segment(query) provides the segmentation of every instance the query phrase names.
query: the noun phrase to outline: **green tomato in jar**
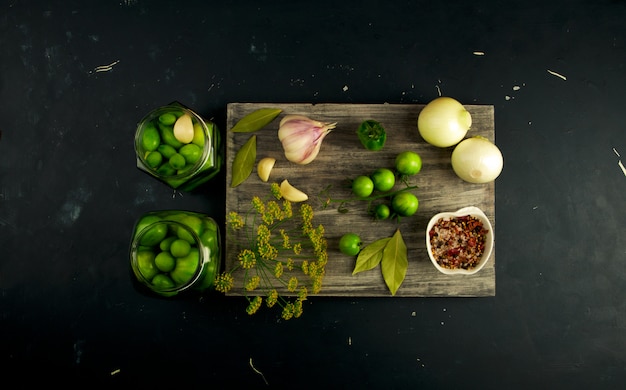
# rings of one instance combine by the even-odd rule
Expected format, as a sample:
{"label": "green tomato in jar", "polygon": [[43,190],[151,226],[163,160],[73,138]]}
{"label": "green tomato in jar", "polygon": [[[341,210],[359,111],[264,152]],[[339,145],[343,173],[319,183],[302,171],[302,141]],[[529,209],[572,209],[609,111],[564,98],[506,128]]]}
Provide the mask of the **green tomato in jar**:
{"label": "green tomato in jar", "polygon": [[150,250],[140,250],[136,252],[137,260],[137,265],[139,273],[148,281],[152,280],[159,272],[159,270],[155,263],[155,253]]}
{"label": "green tomato in jar", "polygon": [[155,289],[160,290],[164,290],[171,289],[175,287],[175,283],[174,282],[170,277],[165,274],[161,273],[160,273],[154,277],[151,282]]}
{"label": "green tomato in jar", "polygon": [[173,256],[178,258],[187,256],[191,250],[191,245],[188,241],[179,238],[173,241],[170,246],[169,252]]}
{"label": "green tomato in jar", "polygon": [[157,268],[162,272],[169,272],[174,269],[176,263],[176,259],[172,255],[170,252],[159,252],[154,259],[154,262]]}
{"label": "green tomato in jar", "polygon": [[195,164],[199,160],[202,155],[202,149],[198,145],[192,144],[187,144],[179,149],[178,153],[183,156],[187,164]]}
{"label": "green tomato in jar", "polygon": [[149,229],[143,233],[139,242],[140,245],[149,247],[154,246],[158,244],[167,236],[168,232],[168,228],[166,224],[162,223],[156,223],[147,228]]}
{"label": "green tomato in jar", "polygon": [[200,290],[204,290],[212,286],[213,286],[216,277],[218,272],[219,266],[219,259],[211,254],[209,261],[205,264],[201,275],[199,279],[200,281],[198,285],[193,287]]}
{"label": "green tomato in jar", "polygon": [[205,230],[200,237],[200,241],[207,247],[211,250],[211,254],[216,253],[217,253],[219,249],[219,245],[217,236],[215,232],[209,230]]}
{"label": "green tomato in jar", "polygon": [[152,151],[147,154],[145,158],[146,163],[150,168],[154,169],[158,168],[161,164],[163,160],[162,154],[157,151]]}
{"label": "green tomato in jar", "polygon": [[170,272],[170,276],[174,282],[178,285],[183,285],[189,282],[194,276],[199,265],[200,258],[200,254],[198,248],[192,248],[187,256],[177,259],[176,262],[175,268]]}
{"label": "green tomato in jar", "polygon": [[141,143],[143,147],[146,151],[156,151],[161,142],[161,139],[159,131],[153,123],[147,123],[142,133],[141,138]]}
{"label": "green tomato in jar", "polygon": [[194,123],[193,127],[194,131],[193,139],[192,140],[192,144],[197,145],[202,148],[203,146],[204,148],[205,140],[205,134],[203,129],[201,125],[197,123]]}

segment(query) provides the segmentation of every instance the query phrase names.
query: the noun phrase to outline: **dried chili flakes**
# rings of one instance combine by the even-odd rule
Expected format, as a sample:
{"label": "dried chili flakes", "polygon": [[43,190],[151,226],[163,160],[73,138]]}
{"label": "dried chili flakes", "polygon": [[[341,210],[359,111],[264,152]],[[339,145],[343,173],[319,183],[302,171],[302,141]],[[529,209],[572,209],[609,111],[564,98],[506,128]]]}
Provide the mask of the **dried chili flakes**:
{"label": "dried chili flakes", "polygon": [[437,262],[442,268],[453,269],[471,269],[477,266],[485,249],[486,235],[489,231],[483,227],[483,223],[477,218],[470,215],[456,217],[445,217],[438,220],[433,226],[429,232],[429,236],[432,254]]}

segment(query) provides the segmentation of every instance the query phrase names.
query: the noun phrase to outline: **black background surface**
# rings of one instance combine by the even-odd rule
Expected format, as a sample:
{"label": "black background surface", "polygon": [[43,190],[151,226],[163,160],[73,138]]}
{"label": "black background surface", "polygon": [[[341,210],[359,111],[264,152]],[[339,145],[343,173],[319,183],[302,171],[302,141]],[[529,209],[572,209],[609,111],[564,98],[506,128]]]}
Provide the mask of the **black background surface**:
{"label": "black background surface", "polygon": [[[199,388],[267,387],[386,388],[617,388],[626,381],[626,208],[626,175],[617,163],[626,156],[624,109],[626,77],[626,2],[622,1],[284,1],[146,1],[142,0],[56,1],[0,1],[0,376],[56,384],[142,384],[146,388],[173,383],[195,385]],[[504,170],[496,182],[497,248],[495,298],[309,298],[302,318],[284,322],[275,311],[263,310],[253,316],[245,315],[245,299],[209,294],[199,299],[165,300],[139,294],[132,285],[128,268],[128,247],[133,223],[142,213],[157,209],[189,209],[206,213],[224,223],[224,173],[195,193],[178,193],[136,169],[132,139],[137,121],[153,108],[178,99],[224,129],[228,102],[427,103],[440,93],[465,103],[495,105],[496,141],[505,158]],[[95,72],[96,67],[116,62],[108,72]]]}

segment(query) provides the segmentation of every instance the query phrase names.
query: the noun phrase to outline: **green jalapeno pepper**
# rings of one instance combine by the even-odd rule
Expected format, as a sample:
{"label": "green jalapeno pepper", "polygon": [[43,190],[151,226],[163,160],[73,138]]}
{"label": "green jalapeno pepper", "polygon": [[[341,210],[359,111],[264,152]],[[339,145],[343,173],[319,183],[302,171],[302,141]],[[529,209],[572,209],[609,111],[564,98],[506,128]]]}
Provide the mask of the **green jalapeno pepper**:
{"label": "green jalapeno pepper", "polygon": [[367,150],[376,151],[381,150],[385,144],[386,138],[386,131],[379,122],[370,119],[365,121],[361,123],[357,131],[358,137],[362,144]]}

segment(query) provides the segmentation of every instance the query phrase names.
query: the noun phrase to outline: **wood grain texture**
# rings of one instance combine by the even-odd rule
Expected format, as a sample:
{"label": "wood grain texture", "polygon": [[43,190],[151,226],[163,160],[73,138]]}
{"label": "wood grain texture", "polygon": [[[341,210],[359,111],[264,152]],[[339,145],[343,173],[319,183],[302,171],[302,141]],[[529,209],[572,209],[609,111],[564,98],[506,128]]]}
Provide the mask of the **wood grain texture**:
{"label": "wood grain texture", "polygon": [[[477,297],[495,295],[495,248],[489,261],[481,271],[473,275],[461,276],[448,276],[437,271],[428,258],[425,242],[427,222],[434,214],[444,211],[453,211],[466,206],[480,207],[489,218],[496,234],[495,207],[495,184],[470,184],[459,179],[452,170],[450,159],[453,148],[436,148],[426,143],[420,136],[416,126],[418,115],[424,105],[412,104],[314,104],[250,103],[230,103],[227,110],[226,175],[226,213],[249,209],[252,196],[268,194],[269,184],[261,181],[256,174],[256,166],[249,178],[241,185],[231,189],[232,161],[237,151],[252,134],[257,134],[257,161],[266,156],[276,157],[276,164],[271,173],[270,182],[280,182],[285,179],[309,195],[309,201],[315,212],[315,224],[321,223],[325,226],[329,259],[320,296],[391,297],[379,267],[352,276],[356,258],[343,255],[337,250],[340,237],[345,233],[351,231],[359,234],[365,244],[390,236],[399,228],[407,246],[409,264],[405,280],[396,293],[396,297],[440,296]],[[318,194],[329,185],[332,199],[351,198],[348,180],[362,174],[368,174],[378,167],[393,168],[396,155],[405,150],[415,151],[422,157],[423,165],[421,172],[410,179],[410,184],[419,186],[413,192],[419,199],[419,209],[415,215],[401,220],[374,221],[366,212],[367,202],[351,202],[347,204],[349,212],[340,214],[334,206],[325,208]],[[277,135],[279,121],[286,114],[301,114],[323,122],[337,122],[337,127],[325,138],[318,157],[310,164],[302,166],[287,162]],[[268,107],[282,108],[283,112],[265,128],[254,133],[235,133],[229,131],[237,121],[254,110]],[[388,133],[387,143],[381,151],[368,151],[362,146],[355,133],[360,123],[368,118],[379,121]],[[486,105],[464,105],[472,115],[473,124],[468,136],[481,135],[495,142],[494,107]],[[227,233],[225,258],[227,270],[233,265],[240,249]],[[235,273],[235,288],[228,294],[241,295],[242,273]]]}

